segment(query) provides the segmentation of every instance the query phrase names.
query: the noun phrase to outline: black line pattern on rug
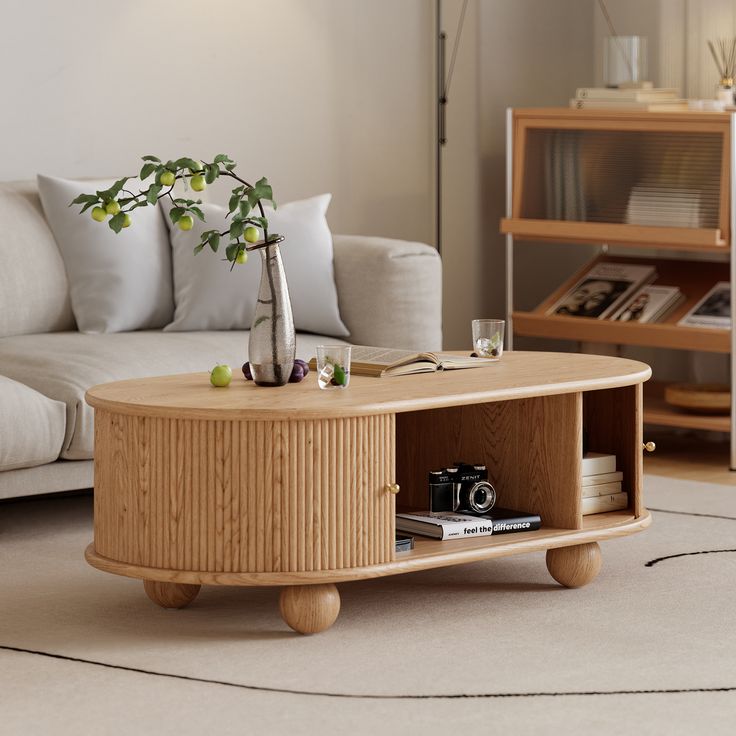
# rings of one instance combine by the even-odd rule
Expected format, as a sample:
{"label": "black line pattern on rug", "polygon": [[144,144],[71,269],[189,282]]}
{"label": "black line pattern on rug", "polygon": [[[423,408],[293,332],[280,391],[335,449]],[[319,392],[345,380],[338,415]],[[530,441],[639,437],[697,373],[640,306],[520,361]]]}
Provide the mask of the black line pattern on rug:
{"label": "black line pattern on rug", "polygon": [[732,552],[730,553],[736,552],[736,549],[718,549],[714,550],[705,550],[701,551],[680,553],[657,558],[646,563],[645,566],[652,567],[660,562],[671,559],[689,556],[723,553]]}
{"label": "black line pattern on rug", "polygon": [[153,676],[241,689],[252,691],[319,697],[350,699],[391,700],[499,699],[516,698],[631,695],[710,693],[725,693],[736,692],[736,686],[693,688],[643,689],[607,691],[554,691],[463,694],[441,694],[437,695],[421,694],[384,695],[370,694],[334,693],[318,691],[310,691],[253,685],[163,672],[107,663],[71,656],[5,645],[0,645],[0,650],[36,655],[71,662],[85,664],[123,671]]}
{"label": "black line pattern on rug", "polygon": [[[718,549],[714,550],[707,550],[692,552],[679,553],[658,558],[649,561],[644,565],[647,567],[652,567],[660,562],[671,559],[689,556],[721,553],[728,552],[736,552],[736,549]],[[731,517],[727,516],[694,512],[688,512],[660,509],[656,509],[650,508],[649,511],[682,515],[710,518],[716,518],[736,521],[736,517]]]}
{"label": "black line pattern on rug", "polygon": [[736,517],[725,516],[723,515],[712,514],[693,512],[688,512],[671,510],[652,508],[647,507],[649,511],[679,515],[684,515],[700,517],[732,520],[736,521]]}

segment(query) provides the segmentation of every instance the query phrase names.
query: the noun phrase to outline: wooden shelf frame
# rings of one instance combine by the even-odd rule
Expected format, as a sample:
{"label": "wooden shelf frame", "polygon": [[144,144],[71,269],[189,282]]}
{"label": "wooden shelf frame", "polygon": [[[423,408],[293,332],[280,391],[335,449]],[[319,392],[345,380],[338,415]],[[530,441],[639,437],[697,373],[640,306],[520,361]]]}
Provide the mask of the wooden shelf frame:
{"label": "wooden shelf frame", "polygon": [[[510,206],[501,226],[501,231],[521,239],[541,239],[562,242],[597,242],[694,251],[720,249],[727,250],[731,232],[730,177],[731,140],[730,115],[715,113],[672,114],[590,110],[583,111],[566,108],[548,110],[526,109],[512,111],[510,116],[511,136],[517,142],[512,151],[512,169],[510,185]],[[531,219],[523,216],[526,183],[524,174],[527,154],[527,141],[530,131],[561,130],[657,133],[709,134],[722,137],[718,228],[657,227],[636,225],[566,220]]]}
{"label": "wooden shelf frame", "polygon": [[645,226],[591,222],[580,222],[517,218],[504,218],[501,222],[501,233],[514,235],[517,239],[547,242],[596,244],[603,241],[607,244],[641,249],[643,247],[674,251],[728,253],[727,243],[722,236],[720,229],[664,227]]}
{"label": "wooden shelf frame", "polygon": [[665,383],[653,381],[646,384],[644,391],[644,422],[651,425],[702,430],[715,431],[728,433],[730,429],[730,419],[729,415],[705,414],[699,414],[679,409],[668,404],[664,399]]}
{"label": "wooden shelf frame", "polygon": [[[731,331],[704,327],[683,327],[676,323],[704,296],[717,281],[729,280],[728,263],[716,261],[694,261],[648,258],[628,258],[601,254],[581,268],[552,293],[532,312],[517,311],[513,313],[514,330],[518,335],[612,344],[632,345],[729,354],[731,347]],[[685,300],[660,323],[626,323],[590,318],[548,314],[548,310],[582,278],[598,262],[632,263],[657,267],[658,276],[653,284],[678,285],[685,295]]]}
{"label": "wooden shelf frame", "polygon": [[[506,235],[506,287],[507,349],[513,349],[514,335],[686,350],[736,355],[736,331],[682,326],[676,324],[717,281],[731,281],[731,304],[736,304],[736,261],[732,233],[736,233],[736,114],[688,112],[654,113],[625,110],[574,110],[565,108],[507,110],[507,139],[506,216],[501,223],[501,231]],[[522,217],[524,190],[525,144],[527,133],[534,129],[684,133],[709,133],[723,136],[720,179],[718,228],[685,228],[651,227],[613,223],[544,220]],[[517,311],[514,305],[514,246],[516,240],[523,241],[567,243],[705,254],[724,254],[722,261],[687,261],[668,258],[637,259],[637,262],[656,264],[658,272],[657,284],[681,286],[686,300],[662,322],[653,324],[635,324],[547,314],[548,309],[591,265],[578,272],[533,311]],[[733,389],[730,417],[687,414],[665,404],[661,386],[655,385],[645,392],[643,415],[645,422],[657,425],[731,432],[730,468],[736,471],[736,393]],[[730,371],[731,387],[736,386],[736,360],[732,359]],[[605,260],[618,260],[605,253]]]}

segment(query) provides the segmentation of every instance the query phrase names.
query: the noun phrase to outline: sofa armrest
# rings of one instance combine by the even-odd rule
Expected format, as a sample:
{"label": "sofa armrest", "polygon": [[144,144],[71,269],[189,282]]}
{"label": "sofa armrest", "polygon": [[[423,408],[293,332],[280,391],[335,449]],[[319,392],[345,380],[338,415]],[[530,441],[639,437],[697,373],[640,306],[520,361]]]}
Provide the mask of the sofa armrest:
{"label": "sofa armrest", "polygon": [[356,344],[419,350],[437,350],[442,348],[442,270],[440,256],[434,248],[426,244],[376,237],[335,235],[333,239],[335,275],[341,316],[351,334],[350,340]]}

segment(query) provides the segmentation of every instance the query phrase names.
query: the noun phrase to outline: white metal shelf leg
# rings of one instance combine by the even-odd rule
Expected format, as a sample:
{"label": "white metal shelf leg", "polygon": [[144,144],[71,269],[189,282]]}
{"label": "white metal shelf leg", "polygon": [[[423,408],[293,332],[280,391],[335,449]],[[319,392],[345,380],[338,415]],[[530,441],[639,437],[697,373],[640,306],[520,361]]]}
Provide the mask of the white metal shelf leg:
{"label": "white metal shelf leg", "polygon": [[[506,349],[513,350],[513,306],[514,276],[513,251],[514,243],[512,234],[508,233],[506,237],[506,262],[505,266],[506,276]],[[513,112],[512,108],[507,108],[506,123],[506,217],[511,219],[513,210],[512,204],[513,190]]]}
{"label": "white metal shelf leg", "polygon": [[730,232],[729,236],[730,244],[730,286],[731,300],[730,365],[731,406],[730,421],[730,470],[736,470],[736,361],[736,331],[734,327],[734,310],[736,286],[736,263],[734,243],[736,239],[736,167],[734,163],[736,159],[736,114],[731,114],[730,127]]}
{"label": "white metal shelf leg", "polygon": [[507,233],[506,238],[506,350],[513,350],[513,283],[514,279],[513,260],[513,236]]}

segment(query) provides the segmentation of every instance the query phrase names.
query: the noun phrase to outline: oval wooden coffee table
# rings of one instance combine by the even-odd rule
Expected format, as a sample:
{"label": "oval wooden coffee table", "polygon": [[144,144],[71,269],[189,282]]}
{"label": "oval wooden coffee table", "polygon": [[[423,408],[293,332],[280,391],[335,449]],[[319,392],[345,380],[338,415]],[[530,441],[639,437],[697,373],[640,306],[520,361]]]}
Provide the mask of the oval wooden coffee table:
{"label": "oval wooden coffee table", "polygon": [[[327,629],[339,615],[340,599],[335,584],[546,549],[548,570],[561,584],[575,588],[592,580],[600,568],[599,540],[635,533],[649,525],[651,519],[642,504],[642,383],[651,375],[648,366],[634,361],[587,355],[511,352],[489,368],[377,379],[353,376],[347,391],[318,391],[313,373],[302,383],[263,389],[237,378],[227,389],[211,388],[206,373],[129,380],[93,387],[86,398],[95,409],[95,452],[94,541],[85,552],[88,563],[104,571],[142,579],[147,595],[162,607],[182,607],[194,599],[202,585],[283,586],[279,608],[284,619],[296,632],[311,633]],[[394,553],[395,510],[427,507],[426,473],[461,460],[486,464],[501,505],[540,514],[544,525],[537,531],[444,542],[418,537],[412,552]],[[627,510],[581,516],[581,467],[583,427],[591,449],[616,454],[630,502]]]}

